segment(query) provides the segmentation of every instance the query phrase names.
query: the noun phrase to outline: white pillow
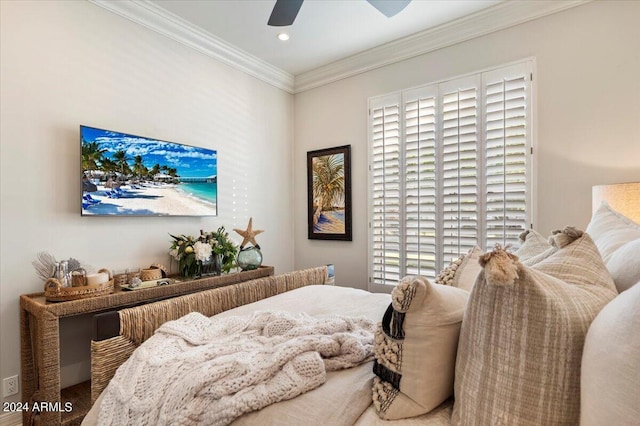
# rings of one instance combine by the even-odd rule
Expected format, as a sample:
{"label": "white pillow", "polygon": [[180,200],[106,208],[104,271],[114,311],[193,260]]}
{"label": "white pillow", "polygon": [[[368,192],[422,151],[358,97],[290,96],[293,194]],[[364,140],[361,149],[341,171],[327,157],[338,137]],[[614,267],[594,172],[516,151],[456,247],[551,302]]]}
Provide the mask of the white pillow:
{"label": "white pillow", "polygon": [[601,310],[590,326],[586,337],[582,360],[581,379],[581,393],[580,426],[620,425],[637,425],[640,418],[640,308],[640,282],[628,290],[618,296]]}
{"label": "white pillow", "polygon": [[437,407],[453,393],[455,364],[459,333],[465,307],[469,296],[469,292],[450,286],[430,283],[426,278],[418,276],[410,276],[402,279],[392,293],[392,301],[375,333],[374,348],[375,361],[374,365],[373,404],[381,418],[388,420],[412,417],[426,413]]}
{"label": "white pillow", "polygon": [[601,254],[605,264],[610,260],[616,250],[625,244],[633,240],[640,238],[640,225],[612,209],[605,201],[601,205],[593,215],[589,224],[585,232],[589,234],[593,240]]}
{"label": "white pillow", "polygon": [[594,214],[586,230],[598,248],[606,265],[614,280],[618,292],[622,292],[640,280],[640,225],[612,209],[606,202],[603,202]]}
{"label": "white pillow", "polygon": [[623,292],[633,286],[635,283],[640,282],[640,239],[636,239],[625,244],[615,251],[606,265],[613,278],[619,293]]}

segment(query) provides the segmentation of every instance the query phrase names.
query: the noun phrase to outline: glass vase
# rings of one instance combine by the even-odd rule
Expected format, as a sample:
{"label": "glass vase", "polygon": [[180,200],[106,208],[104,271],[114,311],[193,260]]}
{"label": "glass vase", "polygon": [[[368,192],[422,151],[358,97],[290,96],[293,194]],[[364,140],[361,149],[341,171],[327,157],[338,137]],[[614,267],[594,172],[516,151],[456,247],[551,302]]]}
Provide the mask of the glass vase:
{"label": "glass vase", "polygon": [[182,277],[190,279],[196,279],[201,277],[202,262],[198,261],[193,261],[189,262],[185,259],[179,261],[179,270]]}
{"label": "glass vase", "polygon": [[261,265],[262,261],[262,253],[258,247],[251,246],[240,250],[237,257],[237,265],[244,271],[252,270],[256,269]]}
{"label": "glass vase", "polygon": [[200,262],[202,263],[201,268],[201,277],[212,276],[217,276],[221,275],[222,255],[212,254],[211,258],[204,262]]}

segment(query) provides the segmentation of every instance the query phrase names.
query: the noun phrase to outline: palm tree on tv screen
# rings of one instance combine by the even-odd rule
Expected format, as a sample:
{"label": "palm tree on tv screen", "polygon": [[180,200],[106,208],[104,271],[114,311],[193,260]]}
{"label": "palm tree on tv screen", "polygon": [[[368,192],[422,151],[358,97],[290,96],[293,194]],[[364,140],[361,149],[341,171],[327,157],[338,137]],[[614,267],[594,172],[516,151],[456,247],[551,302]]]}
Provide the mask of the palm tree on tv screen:
{"label": "palm tree on tv screen", "polygon": [[101,163],[101,170],[108,174],[109,173],[113,173],[118,170],[118,166],[115,162],[108,158],[104,158]]}
{"label": "palm tree on tv screen", "polygon": [[100,148],[100,144],[96,142],[86,142],[83,138],[81,147],[82,155],[82,165],[83,171],[94,170],[98,170],[100,165],[104,159],[103,154],[106,150]]}
{"label": "palm tree on tv screen", "polygon": [[149,173],[149,174],[151,177],[155,176],[160,173],[161,168],[159,164],[157,162],[152,168]]}
{"label": "palm tree on tv screen", "polygon": [[118,167],[118,171],[124,176],[130,174],[130,168],[128,164],[129,159],[126,154],[125,150],[119,150],[112,155]]}
{"label": "palm tree on tv screen", "polygon": [[144,166],[143,162],[143,158],[141,155],[137,155],[134,157],[133,172],[133,173],[139,177],[142,177],[147,175],[148,173],[148,169]]}

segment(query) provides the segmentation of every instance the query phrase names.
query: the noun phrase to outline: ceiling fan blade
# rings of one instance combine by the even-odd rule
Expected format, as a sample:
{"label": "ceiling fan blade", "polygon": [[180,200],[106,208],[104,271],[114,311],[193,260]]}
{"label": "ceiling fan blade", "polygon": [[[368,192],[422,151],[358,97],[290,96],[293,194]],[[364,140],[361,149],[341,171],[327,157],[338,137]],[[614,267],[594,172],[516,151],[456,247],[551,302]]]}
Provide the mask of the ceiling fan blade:
{"label": "ceiling fan blade", "polygon": [[277,0],[274,7],[268,22],[268,26],[288,26],[292,25],[301,7],[303,0]]}
{"label": "ceiling fan blade", "polygon": [[368,2],[387,17],[391,17],[395,15],[404,9],[412,0],[367,0]]}

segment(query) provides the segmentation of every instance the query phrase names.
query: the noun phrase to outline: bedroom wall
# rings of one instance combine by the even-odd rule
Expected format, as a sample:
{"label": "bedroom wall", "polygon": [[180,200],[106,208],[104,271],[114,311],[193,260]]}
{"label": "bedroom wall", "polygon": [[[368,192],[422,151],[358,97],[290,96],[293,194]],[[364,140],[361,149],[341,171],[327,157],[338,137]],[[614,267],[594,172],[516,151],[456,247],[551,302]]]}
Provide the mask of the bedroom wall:
{"label": "bedroom wall", "polygon": [[[197,234],[200,229],[213,230],[224,224],[237,243],[242,239],[230,229],[245,228],[251,215],[255,228],[266,230],[257,238],[263,248],[264,262],[282,273],[293,269],[292,164],[293,96],[85,1],[1,1],[1,144],[1,225],[0,286],[1,320],[1,378],[19,374],[19,294],[42,291],[43,284],[37,277],[31,264],[38,251],[47,250],[60,259],[74,257],[96,267],[123,268],[159,262],[168,265],[169,233]],[[80,216],[80,156],[78,126],[84,124],[219,150],[219,216],[208,218],[96,218]],[[62,321],[62,385],[69,385],[88,378],[90,317]],[[19,395],[6,400],[18,401]]]}
{"label": "bedroom wall", "polygon": [[[588,3],[562,12],[336,82],[295,96],[294,164],[295,172],[295,268],[302,268],[319,262],[336,264],[336,284],[366,289],[368,276],[367,175],[367,99],[371,97],[531,57],[536,59],[535,100],[537,104],[534,131],[536,171],[534,181],[537,194],[534,210],[536,228],[546,234],[567,224],[585,227],[590,219],[592,185],[640,180],[640,38],[640,2],[609,1]],[[346,144],[352,145],[353,242],[307,240],[306,151]]]}

